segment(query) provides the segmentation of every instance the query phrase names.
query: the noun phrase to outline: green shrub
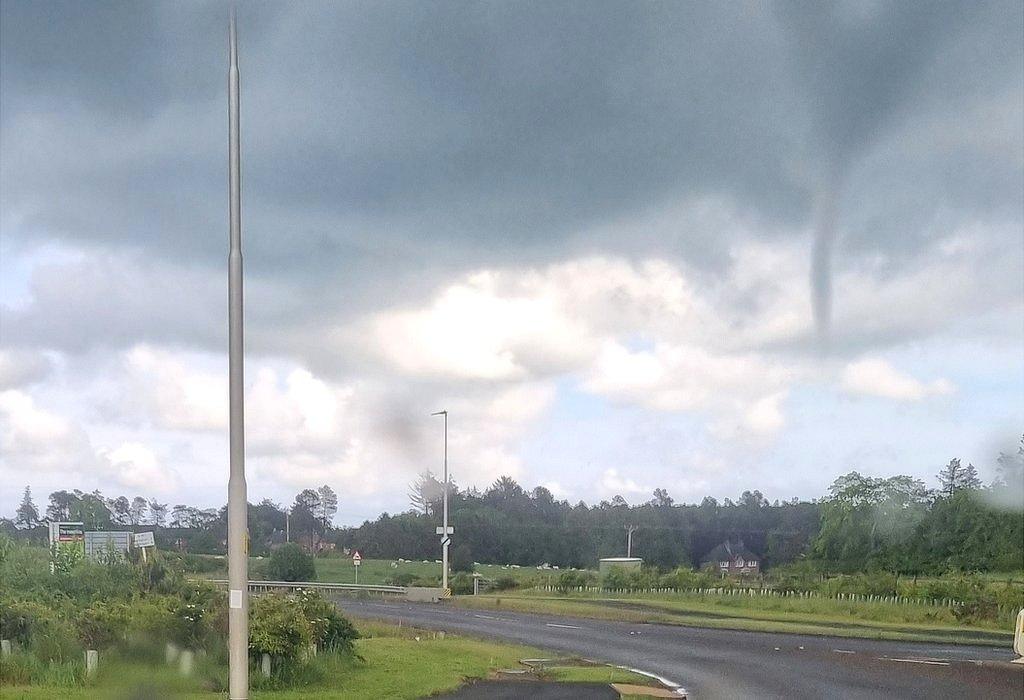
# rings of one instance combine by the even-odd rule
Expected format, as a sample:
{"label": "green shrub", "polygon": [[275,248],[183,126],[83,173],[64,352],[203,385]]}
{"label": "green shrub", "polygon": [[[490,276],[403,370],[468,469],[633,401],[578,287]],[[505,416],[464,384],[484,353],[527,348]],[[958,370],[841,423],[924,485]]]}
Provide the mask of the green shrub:
{"label": "green shrub", "polygon": [[[566,571],[561,573],[556,583],[556,590],[562,593],[566,593],[570,590],[582,587],[593,585],[594,581],[593,575],[589,572],[579,571]],[[617,571],[621,571],[620,567],[612,567]]]}
{"label": "green shrub", "polygon": [[174,620],[172,628],[175,635],[174,641],[186,648],[204,648],[217,631],[226,632],[222,621],[226,614],[225,596],[222,592],[203,582],[191,582],[177,591],[176,595],[169,597],[169,610]]}
{"label": "green shrub", "polygon": [[129,635],[140,636],[153,640],[168,641],[179,639],[181,635],[173,630],[178,621],[170,608],[170,600],[164,597],[151,595],[136,601],[133,605],[128,627]]}
{"label": "green shrub", "polygon": [[278,548],[272,553],[267,568],[267,574],[268,580],[293,582],[300,581],[312,581],[316,579],[316,574],[313,559],[304,552],[297,544],[289,543]]}
{"label": "green shrub", "polygon": [[659,577],[656,587],[669,588],[680,590],[695,588],[709,588],[719,585],[719,577],[709,571],[696,571],[687,567],[679,567],[674,570]]}
{"label": "green shrub", "polygon": [[473,590],[473,576],[463,571],[460,571],[452,576],[449,580],[449,587],[454,594],[461,595],[472,594]]}
{"label": "green shrub", "polygon": [[10,638],[21,648],[32,652],[41,660],[62,662],[76,657],[81,650],[75,643],[76,636],[74,628],[61,613],[59,609],[34,601],[3,599],[0,603],[0,626],[6,638]]}
{"label": "green shrub", "polygon": [[161,556],[165,558],[168,566],[183,573],[207,573],[222,572],[226,566],[224,558],[187,553],[171,552],[161,552]]}
{"label": "green shrub", "polygon": [[123,641],[127,631],[131,611],[125,603],[97,601],[77,613],[75,620],[75,626],[80,640],[87,649],[105,649]]}
{"label": "green shrub", "polygon": [[282,595],[275,594],[254,598],[250,614],[250,636],[249,647],[251,652],[258,655],[267,654],[286,661],[299,659],[313,641],[313,630],[301,607],[297,602]]}
{"label": "green shrub", "polygon": [[492,589],[500,591],[509,590],[517,588],[519,584],[515,577],[507,575],[497,577],[493,583]]}
{"label": "green shrub", "polygon": [[468,545],[464,543],[460,543],[451,550],[450,565],[452,571],[473,573],[474,569],[474,564],[471,551]]}
{"label": "green shrub", "polygon": [[50,561],[53,571],[57,573],[66,573],[72,570],[84,557],[82,546],[76,543],[58,543],[50,547]]}
{"label": "green shrub", "polygon": [[318,592],[305,590],[297,592],[295,599],[311,628],[313,641],[321,649],[348,653],[352,651],[354,640],[360,636],[348,619],[343,616],[333,604],[326,600]]}
{"label": "green shrub", "polygon": [[411,586],[417,579],[417,575],[409,572],[405,572],[401,573],[397,573],[387,577],[386,582],[388,585],[403,586]]}

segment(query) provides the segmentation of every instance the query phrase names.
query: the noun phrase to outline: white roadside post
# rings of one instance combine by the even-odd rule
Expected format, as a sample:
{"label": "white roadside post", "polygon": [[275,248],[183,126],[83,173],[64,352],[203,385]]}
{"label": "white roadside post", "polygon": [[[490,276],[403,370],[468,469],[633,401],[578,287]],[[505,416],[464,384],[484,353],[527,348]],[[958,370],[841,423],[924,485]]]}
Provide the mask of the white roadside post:
{"label": "white roadside post", "polygon": [[1018,613],[1015,624],[1013,648],[1018,657],[1011,663],[1024,664],[1024,609],[1021,609]]}
{"label": "white roadside post", "polygon": [[98,669],[98,650],[85,650],[84,656],[85,660],[86,676],[91,676],[95,675]]}
{"label": "white roadside post", "polygon": [[441,415],[444,419],[444,441],[443,464],[443,523],[441,527],[436,528],[436,534],[441,535],[442,555],[442,592],[446,597],[449,593],[448,577],[449,571],[449,547],[454,529],[448,525],[448,501],[449,485],[447,456],[448,418],[448,410],[443,410],[430,415]]}
{"label": "white roadside post", "polygon": [[359,568],[361,564],[361,554],[356,550],[353,555],[352,560],[354,568],[355,576],[355,584],[359,585],[358,584],[358,576]]}

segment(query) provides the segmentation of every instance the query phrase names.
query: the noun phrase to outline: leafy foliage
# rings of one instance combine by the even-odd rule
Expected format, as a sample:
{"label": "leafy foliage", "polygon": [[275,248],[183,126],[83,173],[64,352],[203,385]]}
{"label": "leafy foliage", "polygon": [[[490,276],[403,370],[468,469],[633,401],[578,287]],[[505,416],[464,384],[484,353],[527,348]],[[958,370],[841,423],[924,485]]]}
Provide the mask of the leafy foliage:
{"label": "leafy foliage", "polygon": [[284,595],[266,595],[254,599],[251,606],[250,617],[250,636],[249,645],[250,651],[256,654],[266,654],[283,659],[294,660],[307,650],[314,639],[313,627],[307,619],[301,606]]}
{"label": "leafy foliage", "polygon": [[347,652],[352,651],[354,641],[360,636],[349,620],[339,613],[336,607],[316,592],[305,590],[297,593],[295,599],[305,617],[310,624],[312,633],[312,640],[320,649]]}
{"label": "leafy foliage", "polygon": [[267,565],[266,575],[270,580],[295,582],[296,581],[313,581],[316,577],[315,566],[312,558],[303,551],[301,547],[293,543],[289,543],[280,547],[273,552]]}

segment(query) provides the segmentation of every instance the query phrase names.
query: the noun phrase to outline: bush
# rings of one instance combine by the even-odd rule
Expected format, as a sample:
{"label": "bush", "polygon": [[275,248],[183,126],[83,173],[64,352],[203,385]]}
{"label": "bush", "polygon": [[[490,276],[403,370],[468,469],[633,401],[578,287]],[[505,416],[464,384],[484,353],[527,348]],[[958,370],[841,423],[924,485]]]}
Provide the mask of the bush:
{"label": "bush", "polygon": [[320,649],[344,652],[352,652],[354,640],[360,636],[348,619],[343,616],[333,604],[323,598],[319,593],[312,591],[300,591],[295,598],[305,617],[311,626],[313,640]]}
{"label": "bush", "polygon": [[56,608],[33,601],[23,601],[1,600],[0,605],[0,626],[6,638],[10,638],[21,648],[32,651],[37,657],[43,660],[61,662],[76,658],[80,650],[74,642],[76,637],[75,630]]}
{"label": "bush", "polygon": [[[509,575],[497,577],[493,584],[493,589],[500,591],[509,590],[517,588],[519,584],[516,578]],[[572,573],[571,571],[566,573]]]}
{"label": "bush", "polygon": [[449,586],[453,594],[461,595],[472,594],[473,590],[473,576],[463,571],[460,571],[452,576],[449,580]]}
{"label": "bush", "polygon": [[684,567],[680,567],[659,578],[657,587],[669,588],[680,590],[695,588],[708,588],[720,585],[719,577],[709,571],[697,571]]}
{"label": "bush", "polygon": [[74,623],[79,637],[86,649],[106,649],[124,640],[127,631],[131,610],[124,603],[98,601],[79,611]]}
{"label": "bush", "polygon": [[450,567],[452,571],[473,573],[474,569],[474,564],[470,547],[466,543],[461,543],[452,549],[450,559]]}
{"label": "bush", "polygon": [[[561,593],[565,593],[576,588],[589,586],[593,584],[593,576],[590,572],[574,571],[567,571],[560,574],[556,584],[556,590]],[[612,568],[619,570],[618,566]]]}
{"label": "bush", "polygon": [[220,557],[207,556],[188,553],[162,552],[161,556],[165,558],[170,566],[184,573],[211,573],[223,571],[226,564],[224,559]]}
{"label": "bush", "polygon": [[273,552],[267,566],[267,574],[268,580],[293,582],[300,581],[313,581],[316,577],[315,566],[312,558],[303,551],[297,544],[289,543],[280,547]]}
{"label": "bush", "polygon": [[408,572],[404,572],[391,575],[392,576],[387,577],[386,582],[388,585],[401,586],[409,586],[418,580],[415,574]]}
{"label": "bush", "polygon": [[627,570],[618,566],[612,566],[602,579],[602,587],[609,589],[624,589],[632,591],[656,588],[659,584],[658,572],[654,569]]}
{"label": "bush", "polygon": [[306,618],[300,605],[283,595],[276,594],[258,597],[253,600],[250,616],[250,634],[249,647],[251,652],[257,655],[266,654],[287,661],[298,660],[314,640],[312,626]]}

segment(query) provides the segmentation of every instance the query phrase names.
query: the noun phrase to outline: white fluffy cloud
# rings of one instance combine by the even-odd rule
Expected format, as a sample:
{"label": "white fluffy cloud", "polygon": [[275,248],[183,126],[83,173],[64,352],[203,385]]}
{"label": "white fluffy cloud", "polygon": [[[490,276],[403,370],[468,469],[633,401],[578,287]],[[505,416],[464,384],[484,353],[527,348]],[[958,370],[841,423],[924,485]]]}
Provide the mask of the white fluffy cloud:
{"label": "white fluffy cloud", "polygon": [[925,382],[900,372],[885,360],[877,358],[867,358],[848,364],[843,371],[841,380],[843,389],[850,394],[879,397],[901,401],[919,401],[928,397],[948,395],[955,391],[954,385],[944,377]]}
{"label": "white fluffy cloud", "polygon": [[[0,391],[0,472],[7,481],[32,478],[53,481],[56,485],[69,476],[94,484],[101,483],[151,494],[164,495],[175,491],[179,484],[177,472],[162,463],[157,455],[149,446],[136,442],[123,442],[112,448],[94,446],[85,428],[75,421],[38,405],[32,396],[16,390]],[[61,488],[73,488],[65,483]]]}
{"label": "white fluffy cloud", "polygon": [[617,469],[609,468],[604,471],[601,478],[600,483],[601,488],[604,494],[609,496],[616,495],[632,495],[649,493],[652,490],[646,486],[642,486],[633,479],[629,477],[621,476]]}

